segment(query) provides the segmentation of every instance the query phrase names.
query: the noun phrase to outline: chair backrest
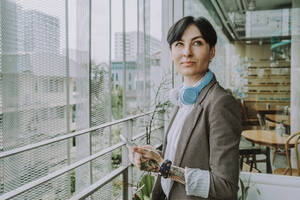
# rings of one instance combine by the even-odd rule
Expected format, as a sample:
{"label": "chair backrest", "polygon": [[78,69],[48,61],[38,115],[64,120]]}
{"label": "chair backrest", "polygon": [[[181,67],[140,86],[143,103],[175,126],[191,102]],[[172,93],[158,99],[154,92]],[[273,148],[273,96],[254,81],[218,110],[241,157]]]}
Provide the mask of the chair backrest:
{"label": "chair backrest", "polygon": [[268,130],[274,130],[276,127],[277,123],[269,120],[270,119],[265,118],[265,123],[267,131]]}
{"label": "chair backrest", "polygon": [[242,100],[241,98],[240,103],[242,110],[242,116],[243,120],[247,121],[248,119],[247,109],[245,103],[243,99]]}
{"label": "chair backrest", "polygon": [[[297,170],[298,176],[300,176],[300,167],[298,151],[298,146],[300,139],[300,132],[297,132],[295,133],[288,137],[288,138],[285,145],[286,154],[288,165],[288,169],[293,169],[292,168],[291,163],[291,159],[289,153],[289,149],[291,149],[290,144],[291,144],[290,142],[295,136],[296,138],[294,144],[296,156]],[[292,171],[290,170],[288,171],[290,171],[290,175],[292,175]]]}
{"label": "chair backrest", "polygon": [[257,116],[258,120],[260,125],[263,130],[266,130],[266,124],[261,114],[258,113]]}
{"label": "chair backrest", "polygon": [[295,142],[295,147],[296,155],[297,169],[298,173],[297,171],[299,177],[300,175],[300,165],[299,161],[298,148],[298,144],[300,140],[300,134],[299,136],[298,134],[297,139]]}

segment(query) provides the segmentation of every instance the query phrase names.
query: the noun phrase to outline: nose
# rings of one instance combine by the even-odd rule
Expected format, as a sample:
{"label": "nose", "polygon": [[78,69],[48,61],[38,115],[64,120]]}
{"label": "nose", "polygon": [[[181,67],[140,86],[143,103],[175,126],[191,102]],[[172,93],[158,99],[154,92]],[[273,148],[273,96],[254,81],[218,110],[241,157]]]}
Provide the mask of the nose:
{"label": "nose", "polygon": [[185,45],[185,46],[183,50],[183,54],[185,57],[189,57],[193,54],[192,53],[191,45]]}

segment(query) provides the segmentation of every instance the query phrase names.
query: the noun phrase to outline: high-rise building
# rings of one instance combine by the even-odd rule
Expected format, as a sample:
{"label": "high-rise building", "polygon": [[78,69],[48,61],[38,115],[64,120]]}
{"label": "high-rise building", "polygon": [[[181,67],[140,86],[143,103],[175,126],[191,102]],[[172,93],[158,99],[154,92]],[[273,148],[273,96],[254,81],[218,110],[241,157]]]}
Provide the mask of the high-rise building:
{"label": "high-rise building", "polygon": [[25,43],[25,52],[36,52],[59,53],[60,45],[60,40],[59,34],[60,32],[59,19],[55,17],[51,16],[35,10],[30,11],[26,11],[24,14],[24,19],[25,25],[24,23]]}
{"label": "high-rise building", "polygon": [[[149,88],[151,84],[150,81],[150,69],[155,66],[157,69],[157,63],[153,62],[159,62],[156,55],[160,55],[161,47],[161,42],[157,39],[153,37],[148,35],[144,38],[144,33],[140,32],[133,31],[131,32],[127,32],[125,37],[126,67],[126,92],[127,106],[128,110],[135,109],[139,106],[137,102],[143,102],[143,104],[151,99],[150,94],[151,90],[147,88]],[[115,58],[112,62],[112,76],[114,90],[123,85],[123,41],[123,34],[120,32],[116,32],[115,35],[114,47],[115,51]],[[137,99],[137,93],[142,94],[142,99]]]}
{"label": "high-rise building", "polygon": [[[126,55],[126,59],[129,60],[136,60],[138,52],[138,40],[139,42],[139,49],[142,50],[140,53],[141,55],[144,51],[144,46],[149,42],[150,42],[150,55],[152,55],[161,49],[161,42],[157,39],[151,36],[147,35],[144,37],[144,33],[142,32],[130,31],[132,32],[126,32],[125,38],[125,42],[126,50],[125,48]],[[122,61],[123,55],[123,47],[122,49],[123,43],[123,36],[122,32],[116,32],[114,36],[115,37],[114,44],[115,56],[115,60],[117,60]],[[145,38],[146,41],[144,41],[144,38]]]}

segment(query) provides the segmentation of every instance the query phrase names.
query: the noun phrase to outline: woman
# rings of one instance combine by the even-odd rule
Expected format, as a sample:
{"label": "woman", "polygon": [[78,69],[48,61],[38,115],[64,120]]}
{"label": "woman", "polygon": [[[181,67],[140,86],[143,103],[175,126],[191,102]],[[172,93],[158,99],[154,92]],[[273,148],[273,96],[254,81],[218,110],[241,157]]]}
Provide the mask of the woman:
{"label": "woman", "polygon": [[170,123],[164,142],[163,156],[151,146],[134,147],[132,151],[136,152],[131,160],[141,170],[156,172],[160,174],[156,182],[152,195],[152,200],[161,200],[166,198],[172,200],[176,199],[180,200],[189,199],[228,199],[232,200],[237,199],[239,168],[239,145],[241,130],[241,111],[239,106],[232,95],[228,93],[218,84],[213,73],[208,69],[210,61],[215,57],[215,46],[217,39],[216,33],[209,21],[202,17],[198,18],[188,16],[181,19],[170,28],[167,39],[176,71],[184,76],[184,82],[181,87],[172,91],[170,100],[176,105],[176,111]]}

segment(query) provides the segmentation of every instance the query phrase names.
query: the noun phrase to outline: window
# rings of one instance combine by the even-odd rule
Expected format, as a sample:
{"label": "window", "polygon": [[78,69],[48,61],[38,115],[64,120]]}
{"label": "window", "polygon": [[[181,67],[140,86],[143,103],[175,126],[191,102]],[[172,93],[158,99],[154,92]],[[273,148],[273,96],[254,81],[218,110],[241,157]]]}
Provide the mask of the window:
{"label": "window", "polygon": [[72,123],[75,123],[76,117],[76,104],[72,105]]}
{"label": "window", "polygon": [[0,131],[2,131],[3,125],[3,114],[0,114]]}
{"label": "window", "polygon": [[73,92],[76,92],[77,90],[77,88],[76,83],[77,85],[76,81],[73,81]]}
{"label": "window", "polygon": [[118,81],[118,73],[116,73],[116,81]]}
{"label": "window", "polygon": [[64,111],[64,107],[62,106],[58,107],[56,107],[56,110],[57,118],[62,119],[64,118],[64,113],[65,115]]}
{"label": "window", "polygon": [[38,80],[36,80],[34,81],[35,85],[35,91],[37,94],[38,90]]}
{"label": "window", "polygon": [[52,79],[50,79],[49,82],[49,91],[47,92],[58,92],[58,84],[56,80]]}

